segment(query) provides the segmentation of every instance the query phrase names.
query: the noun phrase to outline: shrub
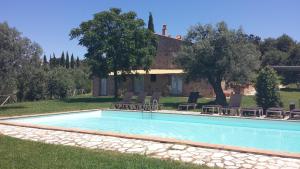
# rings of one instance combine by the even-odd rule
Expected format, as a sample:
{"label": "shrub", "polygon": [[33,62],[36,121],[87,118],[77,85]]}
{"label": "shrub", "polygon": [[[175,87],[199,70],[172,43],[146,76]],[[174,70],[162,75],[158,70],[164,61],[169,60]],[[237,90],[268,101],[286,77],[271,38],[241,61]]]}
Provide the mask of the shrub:
{"label": "shrub", "polygon": [[258,75],[255,87],[256,89],[256,101],[257,105],[261,107],[265,110],[270,107],[282,106],[282,104],[280,98],[279,91],[278,93],[279,78],[275,71],[275,70],[270,67],[267,66],[261,70],[260,71]]}
{"label": "shrub", "polygon": [[46,76],[45,72],[41,69],[37,69],[32,75],[30,79],[29,80],[28,86],[28,90],[26,93],[26,97],[25,95],[26,100],[31,100],[31,101],[35,100],[39,100],[47,98],[46,97],[47,92],[46,87],[47,85],[46,80]]}
{"label": "shrub", "polygon": [[49,96],[51,99],[54,98],[64,98],[68,96],[68,91],[72,90],[74,87],[74,82],[71,77],[70,72],[63,68],[57,68],[50,70],[48,73],[48,80],[47,87]]}

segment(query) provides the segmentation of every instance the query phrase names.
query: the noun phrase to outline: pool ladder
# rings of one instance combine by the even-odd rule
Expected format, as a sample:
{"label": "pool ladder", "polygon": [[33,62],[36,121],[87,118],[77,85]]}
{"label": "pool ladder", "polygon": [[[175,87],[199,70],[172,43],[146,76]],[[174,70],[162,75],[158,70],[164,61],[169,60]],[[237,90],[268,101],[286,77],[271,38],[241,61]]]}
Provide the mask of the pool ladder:
{"label": "pool ladder", "polygon": [[149,110],[151,120],[152,118],[153,110],[156,111],[154,110],[158,110],[158,102],[155,98],[152,102],[152,105],[150,101],[149,102],[145,102],[144,106],[142,107],[144,108],[141,108],[142,115],[144,118],[144,110]]}

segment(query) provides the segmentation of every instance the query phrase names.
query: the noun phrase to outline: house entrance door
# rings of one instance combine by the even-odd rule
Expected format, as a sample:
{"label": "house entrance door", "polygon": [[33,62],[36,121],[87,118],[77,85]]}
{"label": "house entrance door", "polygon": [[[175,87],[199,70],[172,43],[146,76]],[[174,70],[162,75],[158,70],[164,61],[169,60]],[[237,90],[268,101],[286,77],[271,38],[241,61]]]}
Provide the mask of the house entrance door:
{"label": "house entrance door", "polygon": [[183,81],[181,76],[173,75],[172,74],[171,89],[171,94],[174,95],[181,95],[182,93],[182,87]]}
{"label": "house entrance door", "polygon": [[144,77],[142,76],[137,76],[139,77],[135,77],[134,80],[134,92],[137,93],[144,92]]}
{"label": "house entrance door", "polygon": [[102,96],[106,96],[107,94],[107,80],[108,79],[104,78],[102,79],[101,80],[101,86],[100,95]]}

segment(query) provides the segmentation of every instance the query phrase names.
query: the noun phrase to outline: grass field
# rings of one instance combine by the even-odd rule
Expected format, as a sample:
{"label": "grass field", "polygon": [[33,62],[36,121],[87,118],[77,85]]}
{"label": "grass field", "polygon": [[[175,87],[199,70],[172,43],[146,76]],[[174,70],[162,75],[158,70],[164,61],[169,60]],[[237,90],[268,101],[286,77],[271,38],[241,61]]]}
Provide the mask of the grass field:
{"label": "grass field", "polygon": [[132,154],[123,154],[110,151],[92,150],[67,146],[46,144],[42,143],[22,140],[0,135],[0,168],[3,169],[97,169],[161,169],[208,169],[208,167],[183,163],[176,161],[155,159],[140,155]]}
{"label": "grass field", "polygon": [[[108,169],[112,168],[117,169],[183,169],[187,168],[192,169],[205,169],[209,167],[199,166],[177,162],[175,161],[154,159],[139,155],[122,154],[116,152],[96,150],[91,150],[66,146],[45,144],[41,143],[21,140],[5,136],[0,136],[0,169],[37,169],[35,168],[43,169],[62,169],[82,168],[91,169],[95,168]],[[110,97],[93,97],[89,95],[83,95],[62,100],[48,100],[32,102],[26,102],[11,104],[0,108],[0,116],[7,116],[42,113],[65,111],[101,108],[109,108],[113,102],[118,101]],[[186,101],[187,97],[164,97],[160,99],[164,109],[176,109],[178,104]],[[289,102],[295,100],[297,104],[300,97],[300,91],[286,90],[280,92],[283,103],[285,108],[288,108]],[[254,96],[244,96],[242,103],[242,107],[255,106]],[[213,99],[199,98],[198,103],[199,107],[206,104],[213,104]]]}
{"label": "grass field", "polygon": [[[112,103],[116,101],[113,97],[93,97],[89,95],[83,95],[79,96],[70,98],[62,100],[47,100],[32,102],[24,102],[12,104],[7,105],[3,107],[0,107],[0,116],[7,116],[20,115],[31,114],[44,113],[64,111],[79,110],[101,108],[109,108]],[[297,103],[297,107],[300,97],[300,91],[296,90],[286,90],[280,92],[281,98],[287,110],[289,106],[289,102],[293,101]],[[187,102],[187,97],[162,97],[161,100],[164,109],[176,109],[179,103]],[[242,102],[242,107],[247,107],[256,106],[255,99],[254,101],[254,96],[244,96]],[[198,101],[198,106],[199,108],[206,104],[213,104],[213,99],[201,98]],[[200,111],[199,109],[195,111]]]}

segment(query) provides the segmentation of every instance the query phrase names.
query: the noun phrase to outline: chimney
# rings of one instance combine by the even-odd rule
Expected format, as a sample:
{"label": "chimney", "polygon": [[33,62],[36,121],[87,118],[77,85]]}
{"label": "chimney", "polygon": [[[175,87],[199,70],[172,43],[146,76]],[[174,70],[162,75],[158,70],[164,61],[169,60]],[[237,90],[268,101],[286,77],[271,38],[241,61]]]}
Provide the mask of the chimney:
{"label": "chimney", "polygon": [[162,30],[162,34],[163,36],[167,36],[167,25],[164,24]]}
{"label": "chimney", "polygon": [[176,39],[178,40],[182,40],[182,36],[180,35],[176,35]]}

